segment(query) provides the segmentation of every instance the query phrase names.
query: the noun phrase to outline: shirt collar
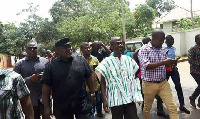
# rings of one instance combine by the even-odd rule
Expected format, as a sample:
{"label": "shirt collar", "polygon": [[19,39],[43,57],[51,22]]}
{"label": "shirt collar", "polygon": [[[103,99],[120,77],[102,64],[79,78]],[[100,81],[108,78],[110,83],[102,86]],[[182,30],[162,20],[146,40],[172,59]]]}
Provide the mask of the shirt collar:
{"label": "shirt collar", "polygon": [[68,59],[61,59],[59,55],[55,60],[58,61],[66,61],[66,62],[71,61],[75,58],[72,56]]}
{"label": "shirt collar", "polygon": [[[26,61],[29,61],[30,59],[27,55],[25,58]],[[39,60],[39,56],[37,56],[35,60]]]}

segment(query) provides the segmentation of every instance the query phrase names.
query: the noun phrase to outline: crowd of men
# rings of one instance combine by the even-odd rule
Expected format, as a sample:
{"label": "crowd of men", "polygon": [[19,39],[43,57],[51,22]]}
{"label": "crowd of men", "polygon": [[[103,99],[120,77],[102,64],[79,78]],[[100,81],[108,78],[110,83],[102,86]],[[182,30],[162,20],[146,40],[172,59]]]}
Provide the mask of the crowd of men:
{"label": "crowd of men", "polygon": [[[179,110],[189,114],[191,113],[185,106],[185,104],[177,64],[178,60],[175,56],[174,38],[170,35],[165,36],[164,32],[160,30],[156,30],[152,32],[152,39],[147,37],[142,40],[144,45],[134,53],[134,57],[125,49],[125,41],[119,37],[112,37],[107,47],[101,41],[96,41],[92,43],[82,42],[80,46],[80,53],[76,52],[75,48],[72,48],[72,43],[69,38],[64,38],[60,39],[55,43],[54,48],[56,55],[52,55],[50,50],[41,56],[38,55],[38,45],[36,41],[32,40],[26,44],[26,55],[16,63],[12,71],[6,69],[0,68],[0,119],[41,119],[51,119],[51,115],[54,115],[58,119],[73,119],[74,117],[77,119],[95,119],[95,111],[98,117],[103,118],[102,107],[106,113],[112,112],[112,119],[138,119],[136,104],[143,102],[141,109],[142,108],[145,119],[150,119],[150,111],[155,97],[157,100],[157,115],[166,118],[175,119],[179,118],[171,87],[168,81],[170,77],[174,83],[180,105]],[[195,36],[195,46],[188,51],[188,56],[190,67],[190,73],[197,83],[198,85],[193,94],[189,97],[190,103],[193,107],[200,106],[200,34]],[[163,111],[163,101],[167,108],[169,115]],[[137,82],[136,78],[140,78],[140,86]],[[166,47],[162,47],[164,40],[167,46]],[[197,105],[195,99],[199,97]]]}

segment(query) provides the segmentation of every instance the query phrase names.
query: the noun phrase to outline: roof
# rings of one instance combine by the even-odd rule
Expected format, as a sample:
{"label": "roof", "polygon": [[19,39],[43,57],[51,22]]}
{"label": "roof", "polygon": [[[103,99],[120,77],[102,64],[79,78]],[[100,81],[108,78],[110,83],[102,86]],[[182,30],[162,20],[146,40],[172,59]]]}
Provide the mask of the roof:
{"label": "roof", "polygon": [[[170,22],[179,20],[183,18],[191,18],[191,12],[188,10],[184,8],[177,6],[175,8],[170,11],[166,14],[160,17],[160,18],[157,22],[157,23]],[[200,15],[200,11],[198,9],[197,11],[193,11],[193,16],[197,16]]]}

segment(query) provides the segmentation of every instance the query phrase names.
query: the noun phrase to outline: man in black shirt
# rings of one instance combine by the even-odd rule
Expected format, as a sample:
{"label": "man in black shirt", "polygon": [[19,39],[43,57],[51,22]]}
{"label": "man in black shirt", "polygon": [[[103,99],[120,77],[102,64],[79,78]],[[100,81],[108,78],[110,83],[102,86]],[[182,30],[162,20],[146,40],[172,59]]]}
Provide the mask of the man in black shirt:
{"label": "man in black shirt", "polygon": [[51,110],[50,109],[50,103],[49,105],[51,91],[52,89],[52,95],[54,103],[53,106],[54,115],[56,116],[56,119],[73,119],[75,113],[75,115],[76,119],[90,119],[90,114],[92,107],[91,103],[89,101],[88,96],[86,90],[85,82],[86,82],[90,90],[91,94],[91,98],[92,104],[95,100],[95,97],[92,77],[92,72],[93,72],[86,60],[81,56],[72,57],[72,51],[71,42],[69,42],[69,38],[64,38],[59,40],[55,43],[55,47],[57,48],[58,53],[58,57],[47,64],[42,78],[42,91],[43,99],[45,110],[45,115],[46,119],[50,119]]}

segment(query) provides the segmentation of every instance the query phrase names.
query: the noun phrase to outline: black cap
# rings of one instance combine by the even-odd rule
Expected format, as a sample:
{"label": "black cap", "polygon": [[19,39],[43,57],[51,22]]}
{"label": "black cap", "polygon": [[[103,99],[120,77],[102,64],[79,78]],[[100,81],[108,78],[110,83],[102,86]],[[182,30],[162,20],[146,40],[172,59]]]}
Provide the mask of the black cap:
{"label": "black cap", "polygon": [[72,44],[71,43],[69,38],[61,38],[63,39],[59,39],[55,44],[55,47],[59,47],[64,46],[68,44]]}

